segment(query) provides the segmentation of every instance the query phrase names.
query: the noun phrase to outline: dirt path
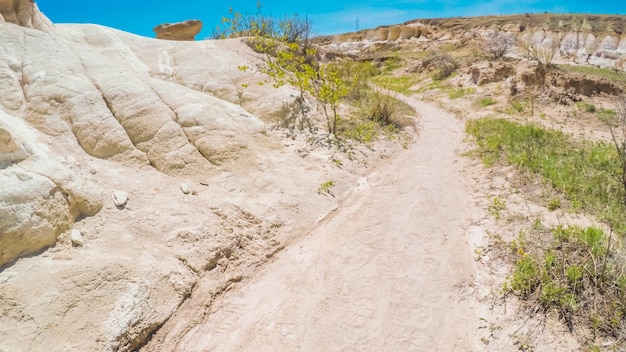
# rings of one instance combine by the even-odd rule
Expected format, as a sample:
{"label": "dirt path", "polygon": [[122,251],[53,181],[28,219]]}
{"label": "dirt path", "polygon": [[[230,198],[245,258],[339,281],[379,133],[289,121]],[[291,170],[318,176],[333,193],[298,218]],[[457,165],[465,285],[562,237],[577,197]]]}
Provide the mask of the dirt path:
{"label": "dirt path", "polygon": [[256,276],[212,304],[211,314],[187,327],[182,335],[157,345],[151,344],[144,350],[212,351],[466,351],[479,349],[476,333],[480,319],[463,297],[461,288],[473,283],[475,270],[467,235],[473,209],[471,196],[465,185],[462,169],[465,162],[457,152],[462,145],[463,132],[461,123],[448,113],[423,103],[410,100],[421,114],[421,132],[415,144],[360,184],[357,191],[333,214],[302,240],[291,245],[281,253]]}

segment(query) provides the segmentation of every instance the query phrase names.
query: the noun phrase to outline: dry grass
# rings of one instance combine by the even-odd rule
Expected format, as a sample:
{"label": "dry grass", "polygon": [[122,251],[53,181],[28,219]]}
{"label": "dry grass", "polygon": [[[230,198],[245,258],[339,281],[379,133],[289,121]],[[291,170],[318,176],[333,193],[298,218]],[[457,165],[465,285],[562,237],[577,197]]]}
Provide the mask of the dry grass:
{"label": "dry grass", "polygon": [[573,31],[580,30],[584,23],[587,27],[586,30],[596,33],[604,33],[611,32],[624,33],[626,30],[626,16],[612,15],[557,14],[521,14],[517,15],[497,16],[467,17],[463,17],[436,19],[415,19],[406,23],[413,23],[417,22],[437,26],[441,28],[456,32],[460,32],[467,31],[467,28],[489,27],[501,27],[505,25],[516,24],[520,26],[520,30],[531,27],[540,27],[544,29],[555,31]]}

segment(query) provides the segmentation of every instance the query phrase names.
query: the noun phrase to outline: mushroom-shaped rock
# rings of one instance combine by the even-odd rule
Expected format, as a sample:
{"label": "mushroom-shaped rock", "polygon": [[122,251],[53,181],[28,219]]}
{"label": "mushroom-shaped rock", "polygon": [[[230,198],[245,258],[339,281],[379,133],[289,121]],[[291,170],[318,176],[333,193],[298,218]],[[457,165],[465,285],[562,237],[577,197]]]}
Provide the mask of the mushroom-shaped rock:
{"label": "mushroom-shaped rock", "polygon": [[193,41],[202,28],[202,22],[199,20],[188,20],[172,24],[168,23],[161,24],[155,27],[153,30],[156,34],[157,38],[161,39],[174,40]]}

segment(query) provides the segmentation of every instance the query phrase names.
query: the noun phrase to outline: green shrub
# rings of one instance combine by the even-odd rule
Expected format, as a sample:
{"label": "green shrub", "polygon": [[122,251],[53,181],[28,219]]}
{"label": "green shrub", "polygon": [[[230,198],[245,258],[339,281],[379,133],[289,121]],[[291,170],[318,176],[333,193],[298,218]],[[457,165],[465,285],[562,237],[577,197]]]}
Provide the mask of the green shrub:
{"label": "green shrub", "polygon": [[512,275],[509,280],[509,288],[515,293],[525,298],[536,290],[540,283],[541,276],[537,262],[531,256],[522,256],[517,262]]}

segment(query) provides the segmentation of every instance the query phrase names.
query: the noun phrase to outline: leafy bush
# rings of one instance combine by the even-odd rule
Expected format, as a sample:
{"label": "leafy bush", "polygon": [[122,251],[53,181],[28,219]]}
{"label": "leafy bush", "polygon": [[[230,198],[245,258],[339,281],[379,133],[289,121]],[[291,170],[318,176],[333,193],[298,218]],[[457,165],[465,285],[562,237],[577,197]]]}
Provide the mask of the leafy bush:
{"label": "leafy bush", "polygon": [[353,101],[357,101],[363,98],[365,98],[370,90],[369,83],[370,79],[376,76],[379,72],[377,68],[373,66],[371,62],[365,61],[342,60],[336,63],[341,79],[348,84],[348,92],[347,99]]}

